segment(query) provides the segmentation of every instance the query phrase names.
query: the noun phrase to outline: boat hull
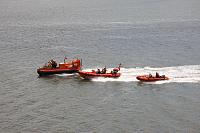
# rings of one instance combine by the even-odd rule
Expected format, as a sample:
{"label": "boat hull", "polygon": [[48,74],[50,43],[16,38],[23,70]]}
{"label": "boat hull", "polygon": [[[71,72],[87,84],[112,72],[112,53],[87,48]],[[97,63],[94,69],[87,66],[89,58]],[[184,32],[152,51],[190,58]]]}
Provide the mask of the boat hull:
{"label": "boat hull", "polygon": [[167,77],[150,77],[147,75],[143,75],[141,76],[137,76],[136,78],[141,81],[146,82],[152,82],[165,80],[169,80],[169,78]]}
{"label": "boat hull", "polygon": [[57,68],[47,69],[39,68],[41,69],[37,69],[37,74],[38,72],[39,76],[46,76],[56,74],[69,73],[69,74],[78,72],[80,70],[78,69],[63,69]]}
{"label": "boat hull", "polygon": [[110,73],[102,74],[98,74],[95,72],[87,72],[79,71],[79,75],[83,78],[86,79],[90,79],[99,77],[110,78],[117,78],[121,76],[121,74],[120,73],[114,74]]}

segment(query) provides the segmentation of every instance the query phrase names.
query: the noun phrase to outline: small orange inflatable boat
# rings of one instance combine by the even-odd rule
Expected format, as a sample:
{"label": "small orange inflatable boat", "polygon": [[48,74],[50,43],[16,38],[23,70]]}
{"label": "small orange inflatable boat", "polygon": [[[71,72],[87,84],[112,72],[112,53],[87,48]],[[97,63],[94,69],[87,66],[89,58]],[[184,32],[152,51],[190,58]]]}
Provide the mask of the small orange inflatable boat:
{"label": "small orange inflatable boat", "polygon": [[167,77],[165,77],[165,75],[157,77],[155,76],[143,75],[141,76],[137,76],[136,78],[141,81],[148,82],[152,82],[164,80],[169,80],[169,78]]}
{"label": "small orange inflatable boat", "polygon": [[96,73],[96,71],[89,72],[79,71],[79,74],[82,78],[87,79],[91,79],[97,77],[113,78],[121,77],[119,76],[122,74],[118,73],[114,74],[115,73],[110,73],[100,74]]}
{"label": "small orange inflatable boat", "polygon": [[64,58],[64,63],[60,63],[57,67],[57,65],[56,61],[52,60],[51,60],[47,63],[41,68],[37,69],[37,74],[38,72],[39,76],[43,76],[55,74],[68,73],[73,73],[78,72],[81,68],[82,64],[80,59],[76,59],[71,61],[66,62]]}
{"label": "small orange inflatable boat", "polygon": [[97,71],[93,70],[92,71],[92,72],[79,71],[79,75],[83,78],[86,79],[90,79],[98,77],[113,78],[117,78],[121,76],[121,75],[122,74],[117,72],[120,71],[121,64],[119,64],[119,67],[113,69],[111,72],[107,73],[106,67],[102,69],[102,70],[101,72],[99,68]]}

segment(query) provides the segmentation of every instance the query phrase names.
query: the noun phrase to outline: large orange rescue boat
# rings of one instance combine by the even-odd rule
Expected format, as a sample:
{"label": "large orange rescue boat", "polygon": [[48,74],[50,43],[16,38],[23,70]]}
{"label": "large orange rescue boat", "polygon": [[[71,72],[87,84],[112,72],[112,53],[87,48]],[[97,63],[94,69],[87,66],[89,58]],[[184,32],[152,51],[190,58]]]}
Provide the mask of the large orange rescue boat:
{"label": "large orange rescue boat", "polygon": [[110,78],[117,78],[121,76],[121,75],[122,74],[117,72],[120,71],[121,64],[120,63],[119,67],[112,69],[114,70],[108,73],[105,71],[107,71],[105,67],[101,72],[99,68],[98,71],[92,70],[92,72],[80,71],[79,70],[79,74],[82,78],[86,79],[90,79],[99,77]]}
{"label": "large orange rescue boat", "polygon": [[64,63],[60,63],[57,67],[57,63],[53,60],[51,60],[47,63],[41,68],[37,69],[37,74],[38,72],[39,76],[43,76],[55,74],[68,73],[73,73],[77,72],[81,69],[82,63],[80,59],[75,59],[71,61],[66,62],[65,60],[66,58],[64,59]]}
{"label": "large orange rescue boat", "polygon": [[152,82],[164,80],[169,80],[169,78],[164,75],[157,77],[159,76],[145,75],[140,75],[142,76],[137,76],[136,78],[141,81],[146,82]]}

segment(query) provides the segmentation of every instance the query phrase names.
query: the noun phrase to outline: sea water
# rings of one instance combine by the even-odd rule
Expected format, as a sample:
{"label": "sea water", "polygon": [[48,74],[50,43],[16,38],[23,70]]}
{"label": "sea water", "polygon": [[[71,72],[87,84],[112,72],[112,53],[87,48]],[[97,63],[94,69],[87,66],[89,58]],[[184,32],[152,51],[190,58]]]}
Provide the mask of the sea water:
{"label": "sea water", "polygon": [[[200,46],[200,15],[199,0],[170,0],[166,1],[158,0],[87,0],[83,1],[79,0],[74,1],[66,0],[61,0],[57,1],[51,0],[2,0],[0,3],[0,73],[0,132],[7,133],[23,132],[70,133],[86,132],[93,133],[131,133],[135,132],[140,133],[163,133],[167,132],[182,133],[199,133],[200,129]],[[122,62],[121,77],[115,79],[109,78],[96,78],[88,81],[80,78],[78,74],[61,74],[44,77],[38,77],[36,70],[49,60],[52,59],[62,63],[65,56],[70,59],[75,58],[82,58],[83,62],[83,70],[95,70],[99,68],[107,67],[109,71]],[[165,81],[150,83],[142,83],[137,80],[135,76],[151,73],[153,76],[157,71],[161,75],[165,75],[171,79]]]}

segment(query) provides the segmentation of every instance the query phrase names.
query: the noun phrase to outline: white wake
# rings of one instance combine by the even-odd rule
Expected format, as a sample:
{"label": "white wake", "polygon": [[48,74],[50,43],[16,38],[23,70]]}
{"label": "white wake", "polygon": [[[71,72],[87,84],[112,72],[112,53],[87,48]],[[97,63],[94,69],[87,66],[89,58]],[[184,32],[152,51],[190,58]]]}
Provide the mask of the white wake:
{"label": "white wake", "polygon": [[[182,66],[164,67],[160,68],[146,67],[142,68],[138,67],[134,68],[121,68],[120,72],[121,72],[122,75],[118,78],[103,78],[101,77],[92,79],[92,81],[101,82],[106,82],[110,81],[110,82],[114,81],[123,82],[134,82],[138,81],[135,76],[147,74],[151,73],[154,76],[157,71],[160,75],[164,75],[170,78],[169,80],[163,81],[158,81],[154,83],[159,84],[175,82],[187,82],[196,83],[200,83],[200,65],[185,65],[187,66]],[[86,69],[82,71],[87,71],[96,70],[96,68],[92,69]],[[108,68],[108,71],[111,71],[112,69],[113,68]]]}

